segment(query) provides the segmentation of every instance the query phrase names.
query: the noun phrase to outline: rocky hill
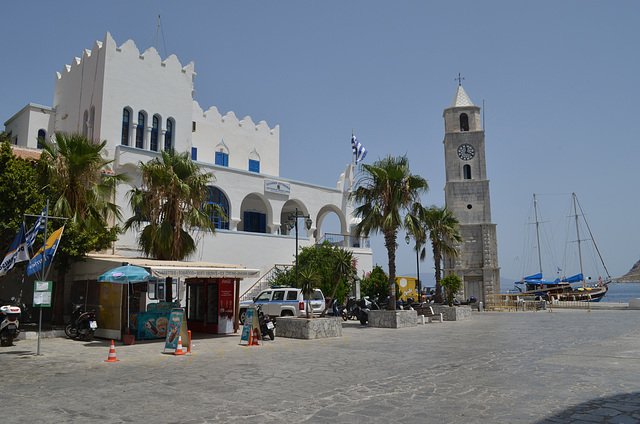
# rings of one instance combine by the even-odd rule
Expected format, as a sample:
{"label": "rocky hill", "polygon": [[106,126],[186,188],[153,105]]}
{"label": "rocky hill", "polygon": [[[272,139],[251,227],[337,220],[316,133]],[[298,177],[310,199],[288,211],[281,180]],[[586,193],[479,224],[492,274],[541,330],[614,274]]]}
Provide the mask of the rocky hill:
{"label": "rocky hill", "polygon": [[640,260],[633,265],[633,266],[630,271],[621,277],[614,280],[614,281],[619,282],[640,282]]}

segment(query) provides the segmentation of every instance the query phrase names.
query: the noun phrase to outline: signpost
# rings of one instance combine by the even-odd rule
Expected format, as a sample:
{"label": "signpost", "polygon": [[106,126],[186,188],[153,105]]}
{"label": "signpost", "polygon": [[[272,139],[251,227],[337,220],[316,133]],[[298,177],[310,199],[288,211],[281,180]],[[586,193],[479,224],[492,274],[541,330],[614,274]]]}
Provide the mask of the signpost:
{"label": "signpost", "polygon": [[39,306],[39,323],[38,332],[37,355],[40,355],[41,334],[42,312],[42,307],[51,307],[52,291],[52,281],[40,281],[36,280],[34,283],[34,289],[33,306]]}

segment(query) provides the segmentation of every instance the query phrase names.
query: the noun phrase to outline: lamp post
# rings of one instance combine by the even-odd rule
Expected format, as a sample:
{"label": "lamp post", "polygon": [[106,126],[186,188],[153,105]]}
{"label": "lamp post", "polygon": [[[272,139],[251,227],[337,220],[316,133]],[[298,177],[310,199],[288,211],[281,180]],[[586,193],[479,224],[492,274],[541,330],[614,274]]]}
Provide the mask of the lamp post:
{"label": "lamp post", "polygon": [[295,251],[296,265],[296,288],[298,285],[298,239],[299,241],[298,232],[298,218],[305,218],[305,226],[308,231],[312,225],[312,221],[309,215],[305,215],[298,211],[297,207],[294,212],[289,215],[287,221],[287,227],[290,229],[295,228],[296,234],[296,247]]}
{"label": "lamp post", "polygon": [[[418,297],[417,302],[421,303],[421,286],[419,274],[419,256],[418,241],[416,238],[416,265],[417,269],[416,286],[416,290]],[[408,245],[410,242],[410,237],[408,233],[407,233],[405,237],[405,240]]]}

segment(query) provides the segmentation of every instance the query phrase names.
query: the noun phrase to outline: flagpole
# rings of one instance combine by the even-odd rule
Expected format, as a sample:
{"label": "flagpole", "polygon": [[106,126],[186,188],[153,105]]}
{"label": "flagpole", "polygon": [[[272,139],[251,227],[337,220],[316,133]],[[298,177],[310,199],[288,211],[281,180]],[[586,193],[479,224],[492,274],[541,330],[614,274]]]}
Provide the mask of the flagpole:
{"label": "flagpole", "polygon": [[[41,338],[42,316],[42,306],[40,303],[39,312],[38,334],[37,351],[36,355],[39,356],[41,355],[40,351],[41,343]],[[49,200],[48,198],[45,210],[45,217],[44,236],[45,244],[46,246],[47,234],[48,213],[49,205]],[[42,277],[44,277],[44,261],[43,259],[42,268]],[[43,252],[43,258],[44,256],[44,250]],[[44,278],[41,279],[44,280]]]}

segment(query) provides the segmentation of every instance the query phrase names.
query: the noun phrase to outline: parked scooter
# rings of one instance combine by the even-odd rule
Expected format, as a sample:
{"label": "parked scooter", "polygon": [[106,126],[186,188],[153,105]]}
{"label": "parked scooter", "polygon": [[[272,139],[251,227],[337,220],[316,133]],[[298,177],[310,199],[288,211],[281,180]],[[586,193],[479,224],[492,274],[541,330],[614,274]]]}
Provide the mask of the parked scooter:
{"label": "parked scooter", "polygon": [[69,338],[90,341],[93,339],[95,331],[97,328],[97,319],[94,311],[84,311],[84,303],[72,304],[73,310],[71,316],[71,323],[65,327],[65,333]]}
{"label": "parked scooter", "polygon": [[369,311],[374,310],[379,310],[380,308],[376,301],[370,298],[367,295],[358,301],[359,311],[359,320],[362,325],[366,325],[368,321],[368,317]]}
{"label": "parked scooter", "polygon": [[360,308],[357,301],[355,297],[349,297],[346,305],[342,311],[342,317],[344,321],[351,319],[359,319],[360,312]]}
{"label": "parked scooter", "polygon": [[[0,318],[0,346],[12,346],[14,340],[19,334],[19,320],[21,312],[19,307],[7,304],[7,302],[0,300]],[[11,298],[12,302],[15,302],[15,298]]]}
{"label": "parked scooter", "polygon": [[258,303],[257,307],[258,315],[258,319],[261,335],[263,339],[268,335],[272,341],[275,337],[274,331],[275,327],[275,319],[266,314],[262,311],[262,305]]}

